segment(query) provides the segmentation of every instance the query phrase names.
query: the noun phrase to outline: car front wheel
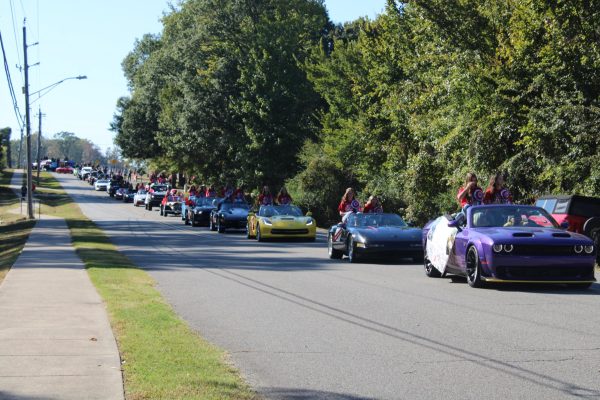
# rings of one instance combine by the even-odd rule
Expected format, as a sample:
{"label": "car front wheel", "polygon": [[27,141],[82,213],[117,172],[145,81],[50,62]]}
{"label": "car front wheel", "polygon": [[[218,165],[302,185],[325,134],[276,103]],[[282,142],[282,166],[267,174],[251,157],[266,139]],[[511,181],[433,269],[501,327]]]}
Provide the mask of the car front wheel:
{"label": "car front wheel", "polygon": [[212,216],[211,216],[209,220],[209,228],[211,231],[215,231],[216,230],[216,226],[215,226]]}
{"label": "car front wheel", "polygon": [[479,257],[478,252],[475,246],[471,246],[467,252],[466,269],[466,273],[467,281],[470,287],[477,288],[483,287],[483,282],[481,278],[481,263]]}
{"label": "car front wheel", "polygon": [[347,242],[347,249],[348,261],[351,263],[357,263],[358,261],[358,255],[356,251],[356,246],[352,237],[350,237]]}
{"label": "car front wheel", "polygon": [[436,269],[431,262],[428,257],[425,250],[423,260],[425,275],[431,278],[438,278],[442,276],[442,275],[439,270]]}
{"label": "car front wheel", "polygon": [[262,242],[264,240],[261,234],[260,227],[259,223],[258,225],[257,223],[256,230],[256,239],[258,242]]}
{"label": "car front wheel", "polygon": [[218,233],[223,233],[225,232],[225,228],[221,223],[220,217],[217,221],[217,229]]}
{"label": "car front wheel", "polygon": [[333,235],[330,233],[328,236],[328,254],[330,259],[341,259],[343,256],[343,251],[337,250],[333,247]]}

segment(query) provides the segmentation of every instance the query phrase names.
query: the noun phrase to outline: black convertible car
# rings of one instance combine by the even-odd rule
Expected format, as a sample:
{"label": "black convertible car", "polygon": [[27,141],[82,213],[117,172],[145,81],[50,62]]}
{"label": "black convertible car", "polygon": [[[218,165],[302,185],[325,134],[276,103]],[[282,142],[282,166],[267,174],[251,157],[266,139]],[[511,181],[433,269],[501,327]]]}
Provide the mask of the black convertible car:
{"label": "black convertible car", "polygon": [[341,259],[345,254],[350,262],[357,262],[360,258],[368,256],[389,258],[396,257],[409,257],[420,261],[423,256],[423,251],[421,239],[423,229],[409,227],[398,214],[387,213],[367,214],[355,213],[349,215],[343,223],[331,226],[328,235],[328,249],[329,257],[333,259]]}
{"label": "black convertible car", "polygon": [[208,226],[211,214],[213,210],[216,210],[219,203],[223,199],[212,197],[195,197],[193,206],[186,206],[184,214],[182,216],[186,225],[199,226]]}
{"label": "black convertible car", "polygon": [[237,201],[233,202],[223,202],[219,203],[218,208],[212,211],[210,215],[209,226],[212,231],[217,231],[220,233],[224,233],[226,229],[246,229],[248,214],[251,207],[244,201]]}

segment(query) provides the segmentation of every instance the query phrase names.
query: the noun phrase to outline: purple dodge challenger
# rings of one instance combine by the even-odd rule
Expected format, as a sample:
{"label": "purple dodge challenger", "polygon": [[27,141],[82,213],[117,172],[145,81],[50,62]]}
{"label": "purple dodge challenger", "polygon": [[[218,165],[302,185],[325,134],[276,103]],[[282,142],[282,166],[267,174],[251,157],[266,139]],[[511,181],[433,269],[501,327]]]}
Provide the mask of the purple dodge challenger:
{"label": "purple dodge challenger", "polygon": [[521,205],[484,205],[469,207],[464,214],[460,213],[455,217],[443,216],[429,222],[423,229],[424,266],[426,275],[430,277],[439,277],[448,273],[465,276],[471,287],[483,287],[485,283],[500,282],[556,283],[570,285],[581,288],[588,288],[595,280],[594,274],[596,251],[593,241],[584,235],[565,231],[566,226],[560,226],[543,208]]}

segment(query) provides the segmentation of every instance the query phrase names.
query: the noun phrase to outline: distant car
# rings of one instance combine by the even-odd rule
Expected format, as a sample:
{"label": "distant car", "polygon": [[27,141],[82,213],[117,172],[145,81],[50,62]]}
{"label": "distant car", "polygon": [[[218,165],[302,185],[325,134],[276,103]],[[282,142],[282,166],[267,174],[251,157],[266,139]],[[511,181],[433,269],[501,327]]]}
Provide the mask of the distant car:
{"label": "distant car", "polygon": [[411,258],[420,262],[423,256],[422,237],[422,229],[409,226],[399,215],[391,213],[354,213],[349,215],[343,223],[331,226],[328,233],[328,254],[331,259],[341,259],[345,254],[351,263],[367,257],[388,258]]}
{"label": "distant car", "polygon": [[91,167],[82,167],[79,171],[79,176],[78,174],[79,179],[84,180],[86,179],[89,174],[93,171],[93,168]]}
{"label": "distant car", "polygon": [[176,195],[167,194],[163,198],[160,205],[160,215],[166,217],[170,214],[177,215],[181,215],[181,197]]}
{"label": "distant car", "polygon": [[165,184],[152,184],[149,191],[147,192],[145,200],[145,209],[151,211],[153,207],[160,206],[162,200],[169,190],[169,186]]}
{"label": "distant car", "polygon": [[109,179],[97,179],[94,185],[94,189],[97,191],[106,191],[110,181]]}
{"label": "distant car", "polygon": [[186,225],[190,224],[193,226],[209,226],[210,217],[213,210],[216,210],[218,205],[222,200],[221,198],[209,197],[195,197],[193,206],[187,206],[185,215],[183,217]]}
{"label": "distant car", "polygon": [[137,207],[141,205],[144,204],[147,194],[146,190],[144,189],[138,189],[138,190],[135,194],[133,200],[133,204],[136,208]]}
{"label": "distant car", "polygon": [[66,174],[69,173],[73,173],[73,168],[69,166],[62,166],[64,167],[59,167],[55,169],[55,172],[58,173],[62,173]]}
{"label": "distant car", "polygon": [[[566,221],[569,225],[567,230],[585,235],[594,241],[596,248],[600,247],[600,198],[575,195],[562,195],[556,196],[548,195],[539,198],[536,202],[536,206],[544,208],[559,224]],[[597,253],[599,257],[597,261],[600,261],[600,253]]]}
{"label": "distant car", "polygon": [[246,229],[248,214],[251,207],[244,201],[225,202],[221,201],[217,206],[210,214],[209,225],[210,230],[220,232],[218,233],[223,233],[228,229]]}
{"label": "distant car", "polygon": [[302,238],[312,240],[316,240],[316,222],[309,213],[306,217],[301,210],[297,206],[291,205],[268,205],[260,207],[257,213],[252,212],[248,214],[246,225],[247,238],[255,238],[259,241],[274,238]]}
{"label": "distant car", "polygon": [[115,200],[123,200],[124,197],[129,188],[126,187],[118,187],[114,195]]}
{"label": "distant car", "polygon": [[565,231],[566,223],[561,227],[547,211],[540,207],[519,205],[487,205],[468,207],[466,214],[460,213],[455,217],[443,216],[431,221],[423,228],[424,265],[426,276],[437,277],[447,273],[465,276],[469,285],[473,287],[480,287],[488,283],[518,282],[537,283],[554,283],[567,284],[581,288],[588,288],[595,280],[594,273],[596,253],[597,249],[591,239],[583,235]]}
{"label": "distant car", "polygon": [[107,187],[107,193],[110,197],[114,197],[116,194],[117,190],[121,188],[121,182],[117,180],[111,179]]}
{"label": "distant car", "polygon": [[131,188],[127,188],[124,192],[123,190],[123,196],[122,198],[124,203],[134,202],[133,201],[136,193],[135,189]]}

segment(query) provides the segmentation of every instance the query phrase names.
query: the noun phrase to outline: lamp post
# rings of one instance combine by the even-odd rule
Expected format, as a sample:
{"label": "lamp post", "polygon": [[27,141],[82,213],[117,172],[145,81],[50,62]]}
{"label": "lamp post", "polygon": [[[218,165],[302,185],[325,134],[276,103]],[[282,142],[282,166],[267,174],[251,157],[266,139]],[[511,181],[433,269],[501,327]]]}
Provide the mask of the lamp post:
{"label": "lamp post", "polygon": [[[44,92],[43,94],[39,95],[38,99],[34,100],[34,102],[62,83],[68,80],[74,79],[78,80],[87,79],[87,76],[83,75],[78,75],[80,76],[68,77],[56,82],[30,94],[31,95],[35,95]],[[39,118],[39,125],[37,143],[37,176],[36,180],[39,187],[40,166],[40,162],[41,140],[42,133],[41,126],[41,120],[43,115],[40,107],[38,116]]]}

